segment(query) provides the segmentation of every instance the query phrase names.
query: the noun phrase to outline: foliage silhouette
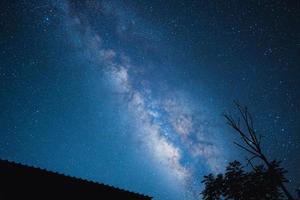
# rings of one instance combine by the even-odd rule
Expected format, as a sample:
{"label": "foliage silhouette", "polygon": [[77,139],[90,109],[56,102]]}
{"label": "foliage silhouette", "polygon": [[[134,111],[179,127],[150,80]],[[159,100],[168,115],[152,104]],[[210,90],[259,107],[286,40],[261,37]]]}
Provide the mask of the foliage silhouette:
{"label": "foliage silhouette", "polygon": [[202,183],[205,183],[205,188],[202,193],[203,199],[208,200],[223,199],[256,200],[270,200],[285,199],[279,183],[277,180],[279,179],[285,182],[284,173],[285,173],[284,169],[280,167],[279,162],[275,161],[271,161],[271,170],[262,165],[257,166],[256,165],[252,171],[245,171],[241,163],[237,161],[233,161],[228,165],[224,174],[220,174],[216,175],[210,174],[208,176],[204,176]]}
{"label": "foliage silhouette", "polygon": [[[280,161],[274,160],[271,161],[267,158],[262,150],[261,143],[262,136],[257,134],[253,125],[253,119],[246,106],[241,106],[238,102],[234,102],[241,117],[236,119],[229,114],[225,113],[224,116],[229,126],[235,130],[242,140],[243,144],[234,142],[238,147],[248,152],[252,156],[247,161],[251,166],[253,170],[246,171],[240,162],[236,161],[231,162],[227,167],[224,174],[215,175],[211,174],[205,176],[203,181],[205,188],[201,193],[205,200],[229,199],[238,200],[250,200],[254,199],[267,200],[283,199],[294,200],[284,184],[288,182],[288,181],[285,177],[286,170],[280,166]],[[252,159],[257,159],[263,164],[253,166]]]}

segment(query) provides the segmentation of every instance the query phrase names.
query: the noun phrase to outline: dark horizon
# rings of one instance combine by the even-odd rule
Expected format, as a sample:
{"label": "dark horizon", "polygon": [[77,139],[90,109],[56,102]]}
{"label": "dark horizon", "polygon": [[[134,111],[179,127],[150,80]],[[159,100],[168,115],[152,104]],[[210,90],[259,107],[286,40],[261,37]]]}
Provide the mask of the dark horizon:
{"label": "dark horizon", "polygon": [[39,199],[44,198],[49,199],[49,198],[88,199],[98,199],[102,198],[132,200],[151,200],[152,197],[136,193],[101,183],[94,182],[76,177],[73,177],[56,172],[47,171],[46,169],[42,169],[32,166],[27,166],[20,163],[16,163],[12,161],[2,160],[0,158],[0,195],[1,199]]}

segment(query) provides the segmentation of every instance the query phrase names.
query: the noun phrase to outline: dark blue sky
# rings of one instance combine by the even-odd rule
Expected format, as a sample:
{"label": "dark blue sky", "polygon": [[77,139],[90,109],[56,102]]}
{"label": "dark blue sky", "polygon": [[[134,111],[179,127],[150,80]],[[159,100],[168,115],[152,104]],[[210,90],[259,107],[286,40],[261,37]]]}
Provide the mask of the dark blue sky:
{"label": "dark blue sky", "polygon": [[248,106],[255,117],[255,124],[258,132],[264,135],[263,146],[268,156],[282,160],[289,173],[291,190],[300,185],[299,157],[300,143],[299,126],[300,44],[299,30],[300,24],[300,3],[291,1],[282,2],[256,1],[124,1],[10,1],[0,2],[0,111],[0,158],[12,160],[58,172],[101,182],[152,196],[157,200],[196,199],[202,187],[200,183],[203,174],[221,172],[229,161],[244,158],[247,154],[232,145],[235,136],[225,123],[221,113],[233,110],[232,101],[237,99]]}

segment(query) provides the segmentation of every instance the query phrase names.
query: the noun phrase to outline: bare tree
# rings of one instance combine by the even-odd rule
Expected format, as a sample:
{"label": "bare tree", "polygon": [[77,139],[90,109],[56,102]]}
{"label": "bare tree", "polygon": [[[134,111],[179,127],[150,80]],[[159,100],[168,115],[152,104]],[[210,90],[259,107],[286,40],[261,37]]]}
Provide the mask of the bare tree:
{"label": "bare tree", "polygon": [[[249,164],[253,167],[253,165],[251,161],[254,159],[260,159],[266,166],[269,170],[272,170],[272,166],[271,161],[267,158],[262,150],[261,145],[261,141],[262,137],[261,135],[257,135],[253,125],[253,119],[246,106],[242,106],[237,102],[236,101],[234,102],[238,110],[241,117],[235,119],[231,114],[225,113],[224,116],[226,118],[228,126],[232,127],[241,138],[243,144],[238,143],[234,142],[238,147],[250,153],[251,157],[247,159]],[[283,192],[289,200],[294,200],[293,196],[291,195],[284,184],[285,180],[278,178],[275,177],[275,180],[279,182],[278,183]]]}

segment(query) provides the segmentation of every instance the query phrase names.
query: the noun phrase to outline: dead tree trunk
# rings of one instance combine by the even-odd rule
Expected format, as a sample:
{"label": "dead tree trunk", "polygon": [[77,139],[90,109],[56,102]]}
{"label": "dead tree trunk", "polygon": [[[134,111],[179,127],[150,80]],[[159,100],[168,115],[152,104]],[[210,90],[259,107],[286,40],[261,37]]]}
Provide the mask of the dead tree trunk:
{"label": "dead tree trunk", "polygon": [[[227,124],[237,132],[241,138],[243,143],[243,145],[239,143],[235,142],[233,143],[237,145],[237,146],[251,154],[252,156],[248,161],[251,165],[252,166],[253,166],[251,162],[253,159],[257,158],[261,160],[267,167],[270,171],[271,170],[271,166],[270,162],[267,157],[266,157],[262,151],[261,144],[261,140],[262,136],[257,137],[257,135],[254,129],[253,124],[253,119],[246,106],[241,106],[238,102],[234,102],[241,116],[241,118],[235,119],[229,114],[223,114],[227,121]],[[287,189],[283,182],[281,180],[277,180],[280,187],[285,195],[288,199],[289,200],[294,200],[294,199]],[[241,120],[243,124],[243,127],[241,126]]]}

